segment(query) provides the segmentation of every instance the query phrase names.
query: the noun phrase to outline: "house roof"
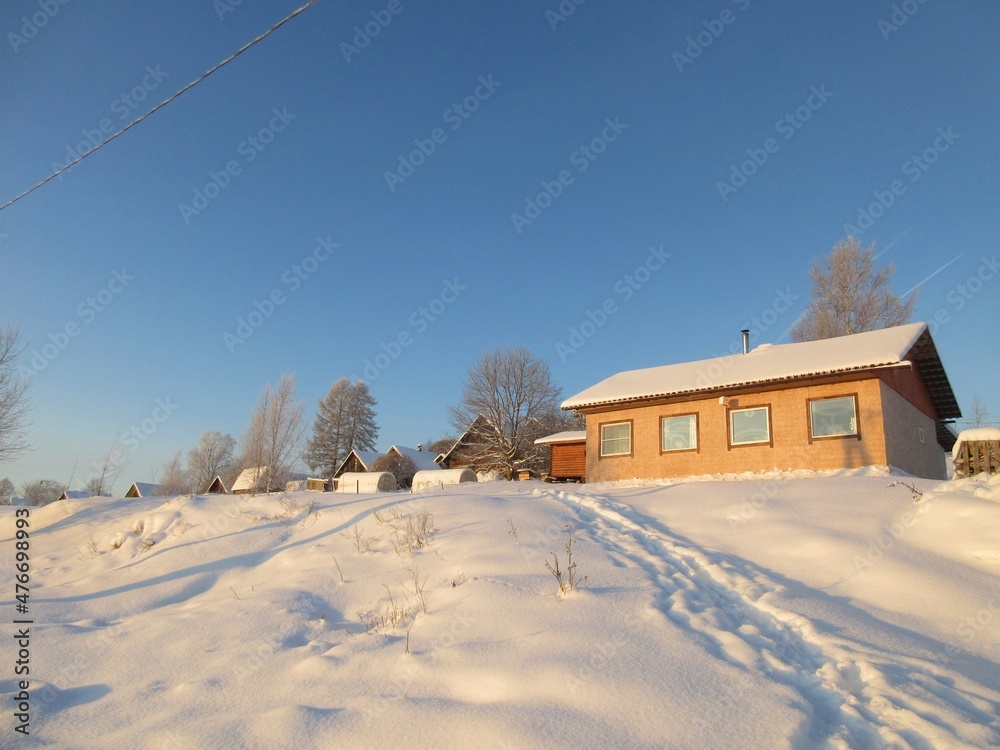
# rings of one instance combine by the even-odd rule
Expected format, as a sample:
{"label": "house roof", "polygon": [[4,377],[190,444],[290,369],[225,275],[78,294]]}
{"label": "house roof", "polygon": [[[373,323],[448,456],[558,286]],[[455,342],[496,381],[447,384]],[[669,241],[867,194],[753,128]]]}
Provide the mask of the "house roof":
{"label": "house roof", "polygon": [[579,442],[586,442],[586,430],[580,430],[578,431],[565,431],[537,439],[533,442],[536,444],[549,444]]}
{"label": "house roof", "polygon": [[908,325],[820,340],[779,345],[763,344],[747,353],[697,361],[621,372],[575,395],[562,403],[562,409],[573,409],[685,395],[703,394],[722,390],[895,366],[913,362],[923,378],[941,419],[960,417],[958,406],[926,325],[922,322]]}
{"label": "house roof", "polygon": [[343,460],[334,472],[334,476],[337,477],[344,473],[345,465],[352,455],[356,456],[359,461],[366,471],[370,471],[372,463],[385,454],[375,451],[365,451],[352,449]]}
{"label": "house roof", "polygon": [[85,491],[65,490],[61,495],[59,499],[61,500],[72,499],[86,499],[93,496],[91,492]]}
{"label": "house roof", "polygon": [[268,467],[251,467],[243,470],[235,481],[230,489],[231,492],[236,492],[240,490],[248,490],[252,489],[254,485],[260,477],[266,471]]}
{"label": "house roof", "polygon": [[441,466],[437,461],[438,456],[431,453],[404,446],[392,445],[386,453],[395,450],[400,454],[409,457],[413,462],[417,470],[442,470]]}
{"label": "house roof", "polygon": [[435,460],[441,463],[445,463],[460,445],[467,444],[467,439],[476,434],[477,431],[487,426],[493,429],[493,425],[488,418],[483,415],[479,415],[456,441],[448,451],[438,455]]}
{"label": "house roof", "polygon": [[161,496],[165,494],[163,488],[159,485],[153,483],[139,482],[133,482],[126,492],[125,497],[134,498],[139,498]]}

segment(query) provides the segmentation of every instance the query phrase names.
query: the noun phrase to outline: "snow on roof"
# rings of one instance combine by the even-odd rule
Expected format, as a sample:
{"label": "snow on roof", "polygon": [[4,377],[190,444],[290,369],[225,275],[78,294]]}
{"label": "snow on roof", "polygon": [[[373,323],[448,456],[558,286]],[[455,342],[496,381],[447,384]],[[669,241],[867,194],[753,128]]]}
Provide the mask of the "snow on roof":
{"label": "snow on roof", "polygon": [[244,469],[240,474],[230,489],[231,493],[241,490],[251,490],[262,474],[266,471],[268,467],[264,467],[252,467]]}
{"label": "snow on roof", "polygon": [[74,499],[86,499],[93,496],[91,492],[87,491],[65,490],[60,497],[59,500]]}
{"label": "snow on roof", "polygon": [[124,497],[131,498],[137,498],[161,496],[166,494],[161,486],[154,483],[138,482],[133,482],[127,491]]}
{"label": "snow on roof", "polygon": [[959,454],[961,447],[964,442],[984,441],[1000,441],[1000,428],[972,428],[960,431],[952,450],[952,454],[953,458],[957,458]]}
{"label": "snow on roof", "polygon": [[582,442],[586,440],[586,430],[580,430],[578,431],[565,431],[537,439],[533,442],[536,444],[549,444],[575,442]]}
{"label": "snow on roof", "polygon": [[438,456],[429,452],[420,451],[414,448],[404,446],[394,445],[385,453],[395,450],[400,454],[409,457],[413,462],[418,471],[429,470],[442,470],[441,466],[437,461]]}
{"label": "snow on roof", "polygon": [[747,353],[618,373],[564,401],[561,407],[565,409],[707,391],[901,364],[904,358],[927,328],[925,323],[915,323],[891,328],[820,340],[779,345],[763,344]]}

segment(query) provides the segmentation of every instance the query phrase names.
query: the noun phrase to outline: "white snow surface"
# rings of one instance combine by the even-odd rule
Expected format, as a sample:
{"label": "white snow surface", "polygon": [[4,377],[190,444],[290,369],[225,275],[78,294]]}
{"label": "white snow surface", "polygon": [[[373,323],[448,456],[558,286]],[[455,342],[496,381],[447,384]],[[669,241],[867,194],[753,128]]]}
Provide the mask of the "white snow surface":
{"label": "white snow surface", "polygon": [[[535,481],[454,485],[418,494],[339,495],[330,493],[67,500],[31,510],[31,736],[14,738],[10,713],[15,688],[11,636],[0,686],[8,711],[3,747],[116,748],[879,748],[996,747],[1000,741],[1000,477],[938,482],[889,476],[872,470],[837,476],[771,474],[765,477],[609,485],[554,486]],[[15,507],[0,510],[0,552],[6,589],[13,593]],[[545,564],[557,554],[565,576],[567,524],[573,531],[573,560],[581,586],[562,596]],[[433,531],[409,550],[393,544],[423,512]],[[389,598],[410,611],[401,624],[367,632],[364,623],[388,614]],[[368,553],[355,542],[355,529],[372,544]]]}
{"label": "white snow surface", "polygon": [[748,353],[622,372],[612,376],[564,401],[561,408],[570,409],[591,405],[765,383],[802,377],[897,365],[901,364],[907,354],[927,327],[925,323],[912,324],[821,340],[777,345],[761,344]]}
{"label": "white snow surface", "polygon": [[577,431],[564,431],[540,438],[534,441],[535,444],[551,444],[584,441],[586,440],[586,430],[579,430]]}

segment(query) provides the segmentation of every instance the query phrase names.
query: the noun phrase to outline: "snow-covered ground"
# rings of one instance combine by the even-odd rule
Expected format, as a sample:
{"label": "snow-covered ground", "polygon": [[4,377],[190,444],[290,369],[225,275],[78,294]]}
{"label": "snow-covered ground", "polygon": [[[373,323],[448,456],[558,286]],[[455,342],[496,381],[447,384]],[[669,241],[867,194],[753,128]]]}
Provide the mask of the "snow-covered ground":
{"label": "snow-covered ground", "polygon": [[[0,684],[8,710],[0,746],[79,748],[549,748],[996,747],[1000,733],[1000,478],[937,482],[896,478],[870,469],[845,476],[794,475],[616,486],[489,482],[410,494],[348,495],[301,493],[257,497],[207,496],[129,500],[68,500],[32,511],[31,737],[13,733],[13,625],[8,624]],[[562,597],[546,565],[556,552],[564,574],[569,526],[581,587]],[[3,578],[13,598],[14,511],[8,507],[0,521]],[[430,535],[418,534],[421,521],[433,523]]]}

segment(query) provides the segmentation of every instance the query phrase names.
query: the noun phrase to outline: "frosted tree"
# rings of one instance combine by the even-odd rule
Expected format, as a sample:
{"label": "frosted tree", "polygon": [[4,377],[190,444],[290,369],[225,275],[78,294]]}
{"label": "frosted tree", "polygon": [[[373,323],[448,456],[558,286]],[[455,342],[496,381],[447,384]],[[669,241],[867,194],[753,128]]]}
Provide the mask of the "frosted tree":
{"label": "frosted tree", "polygon": [[849,237],[837,244],[821,266],[813,261],[809,275],[813,285],[811,301],[806,311],[792,328],[790,333],[792,340],[797,342],[828,338],[901,325],[909,321],[915,304],[916,296],[912,294],[905,303],[891,290],[891,281],[894,269],[891,264],[881,269],[875,269],[874,244],[863,250],[859,238]]}
{"label": "frosted tree", "polygon": [[413,478],[417,470],[414,461],[408,456],[393,452],[392,455],[381,456],[372,463],[371,472],[389,472],[396,478],[399,488],[409,488],[412,484]]}
{"label": "frosted tree", "polygon": [[12,481],[9,478],[5,477],[0,480],[0,500],[2,500],[4,504],[8,504],[13,496],[15,491],[15,487]]}
{"label": "frosted tree", "polygon": [[498,349],[482,355],[470,371],[459,404],[448,408],[451,424],[463,433],[472,425],[477,433],[470,442],[478,446],[471,460],[479,467],[500,470],[510,479],[519,468],[537,469],[544,465],[545,453],[532,441],[550,432],[552,427],[562,419],[558,407],[562,391],[553,383],[547,362],[535,357],[526,347]]}
{"label": "frosted tree", "polygon": [[177,495],[186,494],[191,491],[191,477],[189,472],[183,467],[180,450],[162,467],[159,484],[164,494],[169,495]]}
{"label": "frosted tree", "polygon": [[234,454],[237,444],[233,437],[210,429],[201,435],[196,446],[188,452],[188,467],[192,489],[197,492],[205,491],[217,475],[228,481],[234,470]]}
{"label": "frosted tree", "polygon": [[3,325],[0,329],[0,462],[4,463],[13,460],[22,454],[28,447],[25,437],[27,427],[25,422],[27,381],[15,368],[15,361],[23,349],[19,339],[19,326]]}
{"label": "frosted tree", "polygon": [[312,436],[305,451],[304,459],[311,469],[324,476],[331,476],[352,448],[360,450],[373,450],[378,436],[375,407],[376,402],[364,380],[351,384],[347,378],[341,378],[332,384],[326,397],[319,401]]}
{"label": "frosted tree", "polygon": [[110,495],[114,484],[124,468],[123,455],[119,448],[117,439],[115,439],[102,458],[92,464],[92,471],[85,484],[85,489],[96,497]]}
{"label": "frosted tree", "polygon": [[289,470],[297,457],[304,428],[303,414],[305,405],[295,396],[294,375],[285,375],[276,386],[269,385],[265,387],[251,416],[250,424],[242,439],[242,456],[247,468],[262,468],[250,492],[269,492],[283,488]]}
{"label": "frosted tree", "polygon": [[22,496],[30,501],[35,505],[40,506],[46,505],[57,500],[66,488],[66,486],[54,480],[40,480],[27,483],[22,487]]}

